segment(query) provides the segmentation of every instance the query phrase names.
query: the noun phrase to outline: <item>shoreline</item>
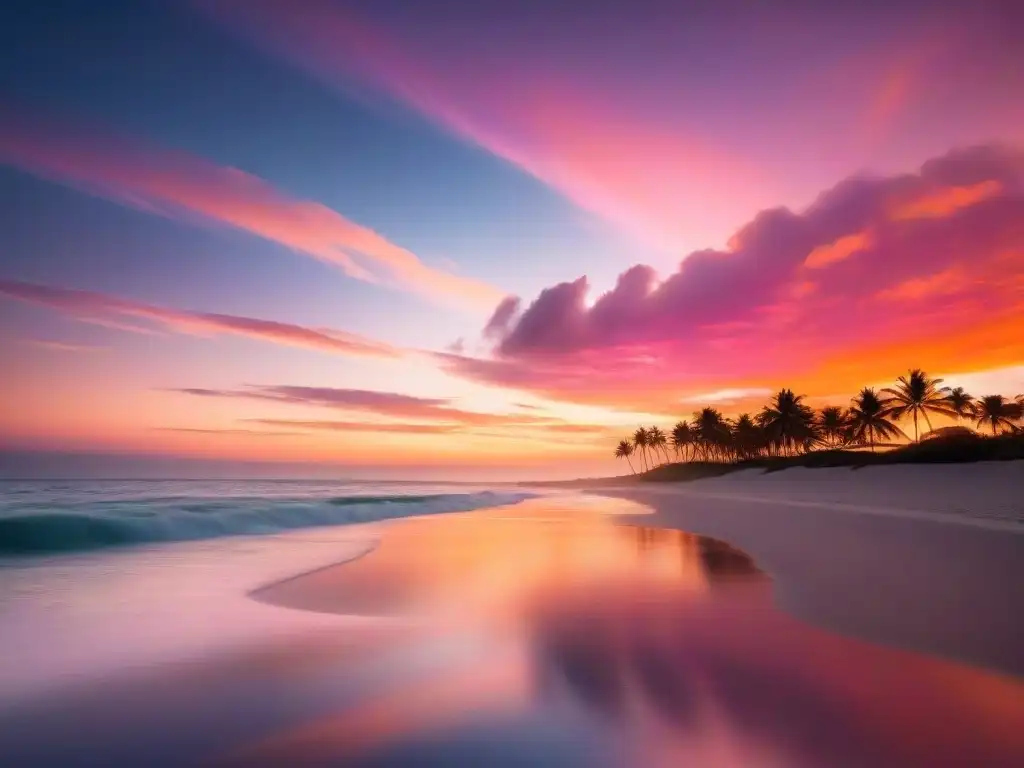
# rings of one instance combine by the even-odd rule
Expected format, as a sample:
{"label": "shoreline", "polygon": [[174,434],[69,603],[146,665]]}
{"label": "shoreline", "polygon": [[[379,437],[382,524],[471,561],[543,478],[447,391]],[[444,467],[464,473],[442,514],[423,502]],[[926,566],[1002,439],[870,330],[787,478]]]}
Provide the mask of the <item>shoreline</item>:
{"label": "shoreline", "polygon": [[[732,475],[688,483],[588,488],[586,492],[643,503],[655,511],[643,524],[718,538],[748,553],[774,579],[774,599],[780,608],[796,618],[825,629],[886,646],[930,654],[1024,678],[1024,620],[1018,612],[1024,601],[1024,497],[1017,468],[994,472],[983,464],[970,464],[942,476],[895,466],[857,472],[854,485],[868,502],[853,506],[840,501],[846,488],[804,482],[806,474]],[[1013,520],[993,520],[976,513],[986,506],[985,493],[1007,505]],[[888,498],[889,507],[872,507],[871,500]]]}

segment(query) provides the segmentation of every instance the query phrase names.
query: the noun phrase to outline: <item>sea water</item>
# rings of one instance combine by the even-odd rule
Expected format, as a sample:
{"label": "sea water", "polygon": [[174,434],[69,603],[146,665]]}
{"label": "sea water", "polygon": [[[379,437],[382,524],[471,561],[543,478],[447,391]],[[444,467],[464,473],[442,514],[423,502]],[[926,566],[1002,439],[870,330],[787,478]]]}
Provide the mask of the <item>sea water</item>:
{"label": "sea water", "polygon": [[329,526],[433,513],[463,511],[517,501],[530,495],[517,491],[496,492],[479,486],[408,483],[357,483],[292,480],[265,481],[105,480],[97,481],[0,481],[0,557],[62,552],[76,552],[126,545],[208,539],[226,536],[273,534],[300,528]]}
{"label": "sea water", "polygon": [[512,487],[501,489],[455,484],[389,483],[303,481],[75,480],[71,481],[0,481],[0,704],[17,702],[70,685],[84,683],[132,666],[142,667],[190,657],[339,623],[339,618],[275,611],[248,599],[249,591],[274,581],[357,557],[373,548],[377,536],[366,523],[515,503],[532,495]]}

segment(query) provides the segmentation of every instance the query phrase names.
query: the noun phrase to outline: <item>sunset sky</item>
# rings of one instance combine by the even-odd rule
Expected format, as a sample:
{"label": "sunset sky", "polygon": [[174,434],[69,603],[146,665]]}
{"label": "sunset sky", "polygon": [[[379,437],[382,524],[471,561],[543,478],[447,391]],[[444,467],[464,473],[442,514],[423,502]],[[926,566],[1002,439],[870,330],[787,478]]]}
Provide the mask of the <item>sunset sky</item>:
{"label": "sunset sky", "polygon": [[641,423],[667,426],[709,403],[730,414],[755,409],[782,385],[807,394],[810,405],[847,404],[852,393],[919,367],[979,394],[1024,392],[1024,3],[1009,0],[864,2],[620,0],[484,3],[474,0],[97,0],[91,3],[13,2],[0,7],[0,460],[60,475],[71,455],[108,457],[97,472],[146,471],[140,457],[182,458],[190,468],[270,461],[271,467],[323,465],[343,476],[506,478],[620,473],[611,456],[617,438]]}

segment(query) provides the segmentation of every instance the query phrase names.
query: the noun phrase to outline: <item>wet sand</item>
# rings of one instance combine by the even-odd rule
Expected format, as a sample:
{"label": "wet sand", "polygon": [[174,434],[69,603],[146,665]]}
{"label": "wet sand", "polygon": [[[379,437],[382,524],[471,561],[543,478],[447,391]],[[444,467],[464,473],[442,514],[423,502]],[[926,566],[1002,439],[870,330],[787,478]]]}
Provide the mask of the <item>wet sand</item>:
{"label": "wet sand", "polygon": [[777,581],[776,600],[785,610],[812,623],[881,644],[927,652],[1024,678],[1024,471],[1024,461],[940,466],[893,466],[858,470],[791,470],[770,474],[747,472],[697,482],[594,492],[631,499],[657,510],[649,524],[722,538],[747,551]]}
{"label": "wet sand", "polygon": [[1015,766],[1024,763],[1024,681],[960,664],[852,639],[796,619],[775,604],[780,581],[773,581],[757,559],[731,543],[655,526],[680,520],[667,508],[653,516],[622,501],[551,497],[500,509],[407,520],[369,527],[378,546],[356,560],[256,588],[250,598],[282,618],[337,617],[341,623],[245,646],[245,650],[133,671],[23,708],[0,711],[0,754],[8,765],[146,764],[420,766],[787,766]]}

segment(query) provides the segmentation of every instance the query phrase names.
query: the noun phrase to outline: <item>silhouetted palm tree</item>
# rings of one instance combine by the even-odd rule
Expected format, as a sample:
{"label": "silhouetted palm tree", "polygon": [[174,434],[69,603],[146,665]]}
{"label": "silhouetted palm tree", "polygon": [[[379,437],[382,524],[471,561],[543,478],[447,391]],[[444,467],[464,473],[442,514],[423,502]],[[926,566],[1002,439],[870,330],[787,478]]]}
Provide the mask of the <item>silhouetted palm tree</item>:
{"label": "silhouetted palm tree", "polygon": [[698,442],[704,459],[708,460],[713,457],[724,458],[728,455],[731,438],[729,427],[721,413],[713,407],[707,407],[694,414],[694,425],[697,432]]}
{"label": "silhouetted palm tree", "polygon": [[973,416],[973,410],[975,401],[974,397],[965,391],[963,387],[957,387],[950,390],[946,397],[947,404],[952,414],[956,416],[958,425],[964,416]]}
{"label": "silhouetted palm tree", "polygon": [[641,459],[643,461],[644,471],[648,470],[646,454],[646,450],[648,445],[648,435],[647,430],[643,427],[638,427],[635,431],[633,437],[633,444],[636,451],[640,453]]}
{"label": "silhouetted palm tree", "polygon": [[882,389],[883,393],[890,396],[889,404],[893,419],[901,419],[908,414],[913,416],[914,426],[914,442],[919,440],[918,418],[919,414],[924,417],[931,431],[932,427],[928,412],[951,416],[955,415],[949,406],[947,398],[951,390],[947,387],[939,387],[943,379],[931,379],[920,369],[909,370],[908,375],[899,377],[897,387]]}
{"label": "silhouetted palm tree", "polygon": [[892,411],[873,388],[865,387],[853,400],[848,413],[850,442],[870,445],[873,453],[878,436],[888,439],[900,436],[906,437],[902,430],[890,421]]}
{"label": "silhouetted palm tree", "polygon": [[681,455],[683,460],[687,461],[687,451],[694,441],[694,433],[686,419],[677,423],[672,430],[672,442],[677,455]]}
{"label": "silhouetted palm tree", "polygon": [[1002,395],[995,394],[983,397],[975,403],[974,415],[977,420],[976,424],[978,428],[986,425],[990,427],[994,436],[1001,428],[1010,431],[1016,430],[1012,421],[1020,416],[1019,406],[1015,403],[1009,401]]}
{"label": "silhouetted palm tree", "polygon": [[848,422],[847,415],[840,406],[825,406],[819,413],[816,421],[819,434],[823,441],[832,448],[844,444],[847,433]]}
{"label": "silhouetted palm tree", "polygon": [[737,417],[732,428],[733,437],[732,446],[738,458],[743,459],[753,458],[761,451],[764,441],[764,434],[762,429],[757,425],[749,414],[745,413]]}
{"label": "silhouetted palm tree", "polygon": [[802,402],[804,395],[795,395],[791,389],[784,389],[777,393],[770,404],[764,407],[758,417],[758,422],[764,431],[769,442],[785,451],[796,450],[813,444],[817,438],[813,410]]}
{"label": "silhouetted palm tree", "polygon": [[628,439],[622,439],[618,444],[615,450],[615,458],[625,458],[633,474],[636,474],[635,470],[632,465],[630,458],[633,453],[633,445]]}
{"label": "silhouetted palm tree", "polygon": [[667,446],[668,442],[665,434],[658,426],[652,426],[647,430],[648,438],[648,444],[656,456],[660,448],[665,458],[665,464],[670,461],[667,451]]}

